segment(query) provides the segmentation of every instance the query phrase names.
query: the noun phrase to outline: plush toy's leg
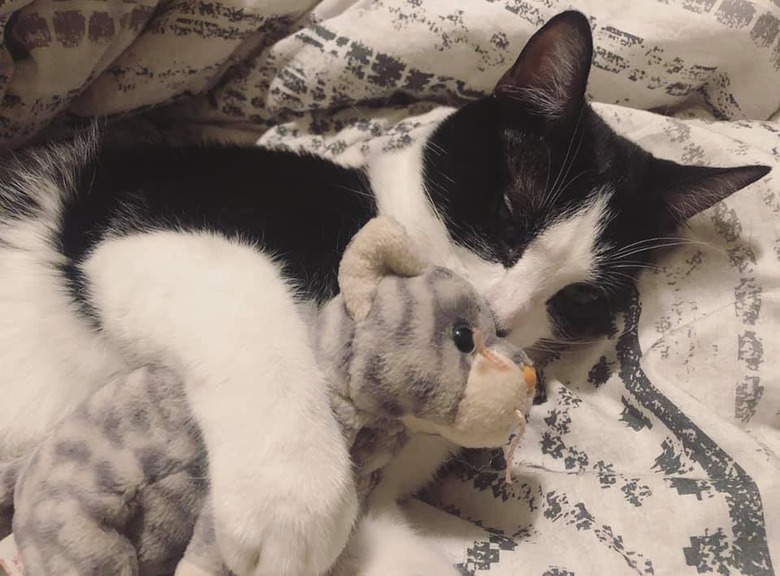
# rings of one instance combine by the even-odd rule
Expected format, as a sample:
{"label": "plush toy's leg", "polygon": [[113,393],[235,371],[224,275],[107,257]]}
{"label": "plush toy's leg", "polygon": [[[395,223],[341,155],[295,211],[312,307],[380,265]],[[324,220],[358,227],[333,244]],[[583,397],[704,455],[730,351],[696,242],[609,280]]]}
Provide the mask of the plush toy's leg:
{"label": "plush toy's leg", "polygon": [[[45,576],[49,575],[68,576],[138,576],[139,569],[135,550],[130,541],[111,527],[98,525],[76,502],[56,502],[51,498],[40,501],[31,521],[21,524],[14,518],[14,536],[18,547],[24,559],[25,571],[30,576]],[[68,519],[66,527],[61,523],[58,515],[65,515]]]}
{"label": "plush toy's leg", "polygon": [[[100,427],[95,432],[87,414],[109,398],[112,386],[108,385],[94,396],[91,403],[68,420],[50,437],[34,450],[20,471],[14,494],[15,513],[13,519],[14,537],[28,574],[32,576],[103,576],[109,574],[120,576],[135,576],[139,573],[135,548],[119,530],[132,513],[128,501],[133,495],[124,493],[123,488],[141,483],[142,475],[133,457],[122,458],[126,451],[100,436]],[[115,490],[109,489],[108,483],[117,485]],[[103,461],[105,472],[96,463]],[[120,463],[110,462],[114,458]]]}
{"label": "plush toy's leg", "polygon": [[181,385],[168,371],[141,369],[107,384],[91,396],[60,424],[33,452],[20,471],[14,494],[15,513],[13,521],[14,536],[30,576],[137,576],[141,569],[170,565],[169,556],[180,557],[189,538],[195,519],[188,509],[199,505],[204,493],[188,466],[197,462],[202,450]]}
{"label": "plush toy's leg", "polygon": [[[144,489],[142,503],[143,513],[137,515],[129,525],[132,529],[132,540],[138,553],[138,560],[141,573],[170,574],[180,559],[192,537],[192,532],[202,505],[206,488],[191,468],[169,476]],[[205,471],[205,464],[200,469]]]}
{"label": "plush toy's leg", "polygon": [[324,379],[309,343],[308,328],[290,286],[276,263],[256,248],[214,234],[158,231],[111,239],[101,244],[83,265],[93,306],[98,310],[105,332],[137,356],[164,359],[182,376],[187,386],[187,395],[207,449],[215,519],[216,540],[228,567],[244,576],[305,576],[327,573],[349,537],[358,508],[348,453],[338,425],[331,412]]}

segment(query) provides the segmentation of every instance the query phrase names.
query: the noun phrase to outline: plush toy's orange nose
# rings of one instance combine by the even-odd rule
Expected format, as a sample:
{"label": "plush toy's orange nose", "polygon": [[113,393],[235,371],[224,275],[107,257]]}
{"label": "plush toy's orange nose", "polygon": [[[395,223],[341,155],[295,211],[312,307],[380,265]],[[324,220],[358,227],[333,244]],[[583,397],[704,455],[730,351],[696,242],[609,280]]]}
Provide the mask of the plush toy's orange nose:
{"label": "plush toy's orange nose", "polygon": [[529,394],[535,390],[537,382],[537,377],[535,369],[527,365],[523,365],[523,374],[524,378]]}

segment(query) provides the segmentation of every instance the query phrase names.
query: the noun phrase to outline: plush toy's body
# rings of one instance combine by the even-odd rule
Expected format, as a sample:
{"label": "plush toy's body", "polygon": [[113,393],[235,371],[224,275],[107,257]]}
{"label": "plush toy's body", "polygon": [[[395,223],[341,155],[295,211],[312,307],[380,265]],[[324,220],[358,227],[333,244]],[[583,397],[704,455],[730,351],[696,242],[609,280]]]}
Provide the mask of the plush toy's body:
{"label": "plush toy's body", "polygon": [[204,450],[184,394],[184,387],[175,375],[163,368],[150,367],[140,369],[107,385],[94,394],[57,428],[34,452],[20,472],[15,495],[14,535],[29,575],[115,575],[119,576],[171,574],[190,540],[192,531],[208,489]]}
{"label": "plush toy's body", "polygon": [[[356,488],[364,498],[381,478],[381,470],[405,443],[408,430],[440,434],[461,446],[501,446],[515,427],[519,438],[535,387],[525,354],[497,338],[490,309],[467,282],[446,269],[425,266],[416,259],[403,231],[392,221],[377,218],[358,234],[344,256],[339,277],[342,293],[321,310],[312,326],[312,342],[331,389],[331,407],[340,423],[354,463]],[[24,462],[8,464],[5,484],[16,475],[14,534],[30,575],[145,575],[170,574],[184,554],[176,574],[227,574],[217,553],[210,521],[206,456],[184,394],[184,387],[175,374],[162,367],[145,367],[104,387],[68,417]]]}

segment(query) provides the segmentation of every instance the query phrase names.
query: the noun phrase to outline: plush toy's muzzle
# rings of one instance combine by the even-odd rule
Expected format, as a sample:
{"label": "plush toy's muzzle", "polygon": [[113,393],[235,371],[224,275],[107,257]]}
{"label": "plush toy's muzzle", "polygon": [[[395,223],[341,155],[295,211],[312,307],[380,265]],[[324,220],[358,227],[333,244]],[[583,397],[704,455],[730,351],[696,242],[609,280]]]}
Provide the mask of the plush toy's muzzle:
{"label": "plush toy's muzzle", "polygon": [[524,354],[518,349],[512,350],[510,345],[502,343],[478,351],[468,375],[468,379],[454,421],[447,425],[412,417],[403,418],[410,430],[439,434],[458,445],[469,448],[496,447],[504,445],[510,432],[524,426],[525,419],[533,400],[535,385],[535,373],[527,358],[519,364],[511,359]]}

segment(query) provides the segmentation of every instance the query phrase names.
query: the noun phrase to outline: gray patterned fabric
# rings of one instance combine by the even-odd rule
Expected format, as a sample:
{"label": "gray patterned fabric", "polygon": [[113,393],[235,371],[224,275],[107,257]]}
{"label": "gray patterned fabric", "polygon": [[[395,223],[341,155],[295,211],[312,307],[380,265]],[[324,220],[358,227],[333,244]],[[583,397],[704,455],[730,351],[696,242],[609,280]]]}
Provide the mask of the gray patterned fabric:
{"label": "gray patterned fabric", "polygon": [[189,123],[194,133],[252,142],[262,134],[265,142],[337,153],[388,130],[402,143],[418,118],[437,104],[458,102],[488,92],[534,30],[563,8],[576,7],[591,16],[596,46],[595,65],[588,92],[598,101],[669,113],[696,106],[717,119],[768,119],[780,109],[780,97],[772,87],[780,84],[780,11],[772,0],[640,0],[618,3],[595,0],[477,0],[467,3],[408,0],[175,0],[8,0],[0,6],[2,33],[0,49],[0,140],[6,148],[27,140],[54,120],[57,126],[74,119],[137,112],[186,98],[158,118],[161,129],[173,118]]}
{"label": "gray patterned fabric", "polygon": [[[15,485],[13,531],[26,568],[31,576],[72,574],[102,576],[110,574],[151,576],[171,572],[186,550],[185,560],[210,574],[228,574],[215,545],[208,496],[206,456],[180,380],[167,369],[141,368],[104,386],[67,418],[22,462]],[[489,370],[478,355],[459,351],[452,338],[454,327],[466,325],[485,334],[485,344],[505,358],[527,365],[527,358],[521,350],[497,338],[491,312],[469,283],[444,268],[431,267],[413,278],[386,276],[379,281],[368,316],[353,322],[344,303],[345,291],[326,305],[312,329],[319,360],[328,378],[335,412],[351,450],[360,497],[365,497],[381,478],[381,470],[403,446],[408,436],[398,419],[409,416],[446,426],[456,426],[463,411],[482,407],[469,396],[476,380],[499,393],[503,387],[508,401],[498,409],[488,402],[486,412],[469,415],[495,431],[496,447],[508,437],[516,408],[527,413],[531,399],[519,367]],[[7,487],[17,461],[0,467],[2,485]],[[477,398],[490,395],[479,388]],[[472,377],[489,373],[481,380]]]}
{"label": "gray patterned fabric", "polygon": [[[533,31],[560,10],[574,6],[590,15],[596,44],[595,64],[588,90],[607,119],[620,131],[662,157],[690,163],[718,165],[765,163],[776,168],[769,176],[698,217],[679,235],[687,244],[644,274],[632,312],[616,325],[614,336],[587,347],[575,346],[547,368],[550,401],[532,413],[527,434],[515,461],[515,486],[501,484],[500,458],[477,452],[410,509],[424,536],[447,548],[466,574],[564,576],[619,575],[773,574],[780,559],[780,361],[777,331],[780,271],[780,189],[776,173],[780,158],[780,5],[777,0],[473,0],[469,2],[402,0],[251,1],[211,3],[185,0],[165,3],[16,0],[1,5],[5,50],[0,57],[1,136],[6,146],[23,141],[64,111],[75,117],[136,111],[206,90],[146,116],[149,132],[179,137],[203,136],[315,151],[353,164],[375,150],[400,148],[448,110],[439,105],[458,103],[489,90]],[[94,12],[112,14],[114,42],[91,41],[88,31]],[[80,41],[63,41],[64,22],[82,21]]]}

